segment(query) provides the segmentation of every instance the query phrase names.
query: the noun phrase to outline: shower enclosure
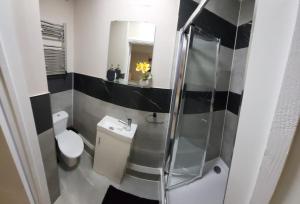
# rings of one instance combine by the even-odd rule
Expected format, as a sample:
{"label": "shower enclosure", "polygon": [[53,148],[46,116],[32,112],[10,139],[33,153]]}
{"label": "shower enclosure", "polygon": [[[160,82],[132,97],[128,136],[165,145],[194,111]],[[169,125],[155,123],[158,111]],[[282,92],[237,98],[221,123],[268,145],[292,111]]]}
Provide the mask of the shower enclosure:
{"label": "shower enclosure", "polygon": [[166,184],[168,190],[191,182],[202,177],[205,163],[211,126],[215,91],[216,87],[216,76],[218,64],[218,57],[220,40],[206,33],[202,30],[190,24],[185,30],[181,32],[178,55],[176,79],[172,101],[172,122],[170,126],[170,140],[171,146],[169,156],[167,162],[167,170],[168,174]]}

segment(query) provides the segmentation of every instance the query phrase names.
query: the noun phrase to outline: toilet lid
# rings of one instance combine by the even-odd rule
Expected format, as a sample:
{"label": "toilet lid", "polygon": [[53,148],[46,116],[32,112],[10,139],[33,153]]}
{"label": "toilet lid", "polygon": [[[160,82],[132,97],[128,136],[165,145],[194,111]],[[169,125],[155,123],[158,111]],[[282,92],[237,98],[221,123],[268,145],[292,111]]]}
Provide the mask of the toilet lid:
{"label": "toilet lid", "polygon": [[75,158],[79,157],[82,153],[84,148],[84,145],[82,139],[79,135],[72,131],[67,130],[58,135],[56,137],[60,151],[67,157],[71,158]]}

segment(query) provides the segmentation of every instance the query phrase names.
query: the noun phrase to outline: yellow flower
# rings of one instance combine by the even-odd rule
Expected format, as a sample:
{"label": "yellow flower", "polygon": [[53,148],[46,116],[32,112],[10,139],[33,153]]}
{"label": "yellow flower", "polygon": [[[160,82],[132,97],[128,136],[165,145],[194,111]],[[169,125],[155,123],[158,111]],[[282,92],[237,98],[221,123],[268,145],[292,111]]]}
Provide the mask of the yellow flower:
{"label": "yellow flower", "polygon": [[144,74],[148,72],[149,70],[150,72],[150,64],[146,62],[140,62],[136,64],[136,71],[140,71]]}
{"label": "yellow flower", "polygon": [[141,71],[141,63],[137,63],[136,66],[136,71]]}

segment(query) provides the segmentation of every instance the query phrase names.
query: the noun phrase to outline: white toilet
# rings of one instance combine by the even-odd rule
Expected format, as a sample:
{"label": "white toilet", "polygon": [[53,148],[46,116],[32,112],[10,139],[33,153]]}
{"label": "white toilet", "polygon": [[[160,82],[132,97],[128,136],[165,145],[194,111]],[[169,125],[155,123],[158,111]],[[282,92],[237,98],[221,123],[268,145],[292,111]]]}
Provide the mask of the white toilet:
{"label": "white toilet", "polygon": [[53,115],[53,122],[55,135],[58,145],[60,152],[61,157],[65,164],[69,167],[75,167],[78,162],[80,157],[83,152],[84,148],[83,140],[82,139],[79,135],[74,132],[70,130],[67,130],[68,113],[64,111],[61,111],[54,114]]}

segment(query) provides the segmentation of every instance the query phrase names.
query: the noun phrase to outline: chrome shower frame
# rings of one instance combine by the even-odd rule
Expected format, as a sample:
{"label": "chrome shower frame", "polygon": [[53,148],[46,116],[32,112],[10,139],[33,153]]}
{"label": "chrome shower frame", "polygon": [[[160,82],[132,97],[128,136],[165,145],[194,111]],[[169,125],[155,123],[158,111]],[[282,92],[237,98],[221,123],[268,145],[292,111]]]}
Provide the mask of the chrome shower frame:
{"label": "chrome shower frame", "polygon": [[[197,7],[184,26],[180,29],[179,34],[179,40],[178,42],[174,68],[176,69],[174,80],[173,90],[171,102],[170,115],[170,123],[169,127],[168,134],[167,144],[164,161],[164,172],[168,175],[162,178],[166,178],[163,183],[164,192],[165,196],[164,198],[164,202],[167,203],[166,191],[182,186],[187,185],[201,178],[203,176],[196,176],[191,179],[174,185],[169,187],[167,187],[169,177],[170,169],[172,165],[172,161],[174,156],[174,152],[176,152],[176,146],[177,148],[176,142],[178,142],[175,137],[176,128],[178,123],[178,117],[179,115],[182,92],[182,88],[184,84],[185,73],[186,71],[187,58],[189,50],[188,47],[190,43],[191,33],[191,25],[193,25],[194,20],[198,17],[200,13],[208,2],[210,0],[202,0]],[[219,42],[221,40],[216,38]],[[219,46],[217,50],[219,51]]]}

